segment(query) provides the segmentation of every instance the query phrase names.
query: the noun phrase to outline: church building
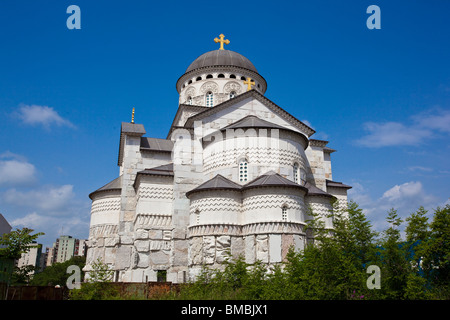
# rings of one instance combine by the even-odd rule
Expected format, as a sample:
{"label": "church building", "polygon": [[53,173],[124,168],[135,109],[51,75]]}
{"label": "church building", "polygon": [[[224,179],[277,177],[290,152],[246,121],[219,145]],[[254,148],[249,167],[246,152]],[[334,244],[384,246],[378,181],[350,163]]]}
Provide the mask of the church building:
{"label": "church building", "polygon": [[86,271],[91,271],[93,263],[100,259],[114,270],[114,281],[127,282],[168,281],[179,283],[194,279],[203,266],[220,268],[229,256],[235,257],[242,255],[249,264],[258,260],[271,265],[282,263],[290,247],[301,251],[310,240],[306,231],[309,208],[324,216],[326,227],[332,228],[332,217],[325,218],[332,208],[332,202],[337,200],[342,206],[346,205],[348,185],[332,180],[331,155],[335,150],[328,147],[328,141],[313,139],[314,130],[291,114],[266,97],[267,84],[250,60],[239,53],[223,48],[231,42],[221,35],[213,40],[220,45],[219,49],[204,53],[192,62],[176,83],[179,99],[178,109],[165,139],[147,137],[144,125],[134,122],[134,109],[131,122],[123,122],[121,126],[118,157],[118,177],[90,194],[92,202]]}

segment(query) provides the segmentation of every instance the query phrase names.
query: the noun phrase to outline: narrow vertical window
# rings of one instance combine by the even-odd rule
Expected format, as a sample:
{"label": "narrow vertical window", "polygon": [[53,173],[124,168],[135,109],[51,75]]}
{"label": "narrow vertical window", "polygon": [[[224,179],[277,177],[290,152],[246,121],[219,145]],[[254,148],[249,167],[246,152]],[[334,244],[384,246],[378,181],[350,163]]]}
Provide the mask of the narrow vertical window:
{"label": "narrow vertical window", "polygon": [[192,105],[192,98],[190,95],[187,100],[187,104],[190,105]]}
{"label": "narrow vertical window", "polygon": [[299,165],[296,163],[294,163],[293,168],[293,173],[294,181],[295,183],[299,183]]}
{"label": "narrow vertical window", "polygon": [[239,180],[240,182],[244,182],[248,181],[248,165],[247,160],[244,159],[239,162]]}
{"label": "narrow vertical window", "polygon": [[195,223],[198,224],[200,223],[200,211],[197,209],[195,212]]}
{"label": "narrow vertical window", "polygon": [[288,209],[287,206],[284,205],[282,208],[282,221],[287,221],[287,213]]}
{"label": "narrow vertical window", "polygon": [[231,99],[235,97],[236,96],[236,92],[235,91],[231,91],[233,92],[230,92],[229,97]]}
{"label": "narrow vertical window", "polygon": [[213,105],[213,94],[212,92],[208,92],[206,96],[206,106],[208,107],[212,107]]}

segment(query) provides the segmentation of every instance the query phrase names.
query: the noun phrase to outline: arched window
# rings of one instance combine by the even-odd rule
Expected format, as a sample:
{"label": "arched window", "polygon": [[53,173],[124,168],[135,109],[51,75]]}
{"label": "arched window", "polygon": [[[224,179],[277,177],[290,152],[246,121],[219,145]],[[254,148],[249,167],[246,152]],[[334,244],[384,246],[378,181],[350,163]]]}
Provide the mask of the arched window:
{"label": "arched window", "polygon": [[295,179],[293,179],[295,183],[299,183],[300,181],[300,174],[299,167],[298,163],[294,163],[293,168],[293,178]]}
{"label": "arched window", "polygon": [[209,73],[206,77],[206,79],[209,79],[214,77],[210,74]]}
{"label": "arched window", "polygon": [[220,74],[219,73],[218,78],[225,78],[225,75],[224,74]]}
{"label": "arched window", "polygon": [[187,99],[187,103],[188,105],[192,105],[193,101],[192,102],[192,98],[190,95]]}
{"label": "arched window", "polygon": [[241,79],[242,80],[246,81],[246,77],[242,76]]}
{"label": "arched window", "polygon": [[239,180],[240,182],[244,182],[248,181],[248,163],[246,159],[242,159],[239,163]]}
{"label": "arched window", "polygon": [[230,100],[231,99],[235,97],[236,96],[236,92],[235,91],[231,91],[229,95]]}
{"label": "arched window", "polygon": [[285,205],[283,205],[282,208],[282,213],[281,218],[282,216],[282,221],[287,221],[288,215],[288,207]]}
{"label": "arched window", "polygon": [[202,77],[200,76],[196,78],[196,81],[198,81],[202,80]]}
{"label": "arched window", "polygon": [[212,107],[213,105],[213,94],[210,90],[206,95],[206,106],[208,107]]}
{"label": "arched window", "polygon": [[236,79],[236,76],[233,74],[232,74],[228,77],[235,79]]}
{"label": "arched window", "polygon": [[188,84],[191,84],[192,83],[192,79],[190,80],[189,80]]}

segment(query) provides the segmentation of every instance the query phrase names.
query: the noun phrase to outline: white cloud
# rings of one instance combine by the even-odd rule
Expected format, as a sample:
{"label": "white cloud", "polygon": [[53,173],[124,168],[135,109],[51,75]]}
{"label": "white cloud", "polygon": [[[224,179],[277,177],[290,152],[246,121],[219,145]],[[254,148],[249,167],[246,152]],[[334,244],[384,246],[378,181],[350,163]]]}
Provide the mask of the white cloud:
{"label": "white cloud", "polygon": [[433,168],[426,167],[420,166],[411,166],[407,168],[409,169],[408,170],[415,172],[416,171],[428,172],[432,172],[433,170]]}
{"label": "white cloud", "polygon": [[409,127],[397,122],[379,123],[369,122],[364,124],[364,128],[369,134],[356,141],[360,145],[367,147],[374,147],[372,148],[380,147],[404,145],[413,146],[422,143],[427,138],[431,137],[432,133],[430,130],[419,128]]}
{"label": "white cloud", "polygon": [[408,125],[398,122],[386,122],[382,123],[368,122],[364,123],[363,128],[368,134],[355,141],[359,145],[374,148],[392,146],[414,146],[423,143],[426,139],[435,137],[440,133],[450,133],[450,111],[435,108],[411,117],[413,123]]}
{"label": "white cloud", "polygon": [[348,198],[354,200],[362,209],[377,231],[383,231],[387,226],[386,219],[388,211],[393,207],[403,220],[422,206],[427,210],[431,210],[443,205],[442,202],[438,197],[428,194],[420,181],[411,181],[402,184],[396,185],[383,192],[382,196],[377,199],[373,199],[360,183],[352,183],[353,189],[349,190]]}
{"label": "white cloud", "polygon": [[6,151],[0,155],[0,186],[7,187],[12,187],[19,186],[30,185],[36,181],[36,169],[34,165],[26,161],[26,159],[22,156]]}
{"label": "white cloud", "polygon": [[38,189],[27,191],[19,191],[15,189],[10,189],[3,193],[2,199],[6,203],[18,206],[32,208],[37,211],[44,212],[48,215],[62,215],[70,213],[67,208],[75,202],[75,196],[72,185],[64,185],[59,187],[45,186]]}
{"label": "white cloud", "polygon": [[60,235],[64,234],[83,239],[88,237],[89,233],[89,221],[88,217],[84,217],[81,213],[75,215],[60,217],[47,216],[36,212],[32,212],[24,216],[11,221],[11,225],[15,228],[20,228],[25,227],[33,229],[36,232],[44,232],[45,236],[40,236],[37,241],[45,246],[51,246]]}
{"label": "white cloud", "polygon": [[[417,123],[421,127],[439,131],[443,132],[450,133],[450,110],[435,109],[437,110],[427,111],[420,114],[412,117]],[[434,112],[435,114],[431,113]]]}
{"label": "white cloud", "polygon": [[75,126],[68,120],[63,118],[52,108],[47,106],[31,105],[22,105],[19,110],[18,117],[22,120],[24,124],[33,125],[41,125],[48,129],[51,125],[64,126],[75,128]]}

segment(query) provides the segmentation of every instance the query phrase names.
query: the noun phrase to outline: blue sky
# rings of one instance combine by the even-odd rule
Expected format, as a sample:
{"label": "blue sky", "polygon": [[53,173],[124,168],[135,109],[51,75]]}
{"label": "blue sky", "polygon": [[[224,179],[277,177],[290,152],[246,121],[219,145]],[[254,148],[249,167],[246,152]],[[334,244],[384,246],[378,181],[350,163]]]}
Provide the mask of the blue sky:
{"label": "blue sky", "polygon": [[[117,156],[121,121],[130,121],[132,107],[136,108],[135,121],[145,125],[148,136],[165,138],[177,109],[178,97],[174,84],[194,59],[205,52],[218,48],[213,39],[222,33],[232,42],[226,48],[240,53],[250,59],[268,84],[267,97],[301,120],[307,121],[317,132],[312,138],[330,140],[329,146],[339,151],[332,154],[334,180],[353,185],[350,196],[362,206],[376,229],[383,229],[387,210],[394,206],[404,218],[421,205],[429,209],[444,205],[449,198],[450,70],[450,50],[449,1],[257,1],[82,1],[44,1],[2,0],[0,4],[0,211],[14,227],[30,227],[47,234],[38,240],[49,247],[61,232],[80,238],[88,237],[90,204],[88,194],[118,176]],[[73,3],[81,8],[81,30],[68,30],[66,8]],[[373,3],[381,8],[381,30],[368,30],[366,8]]]}

